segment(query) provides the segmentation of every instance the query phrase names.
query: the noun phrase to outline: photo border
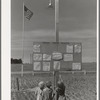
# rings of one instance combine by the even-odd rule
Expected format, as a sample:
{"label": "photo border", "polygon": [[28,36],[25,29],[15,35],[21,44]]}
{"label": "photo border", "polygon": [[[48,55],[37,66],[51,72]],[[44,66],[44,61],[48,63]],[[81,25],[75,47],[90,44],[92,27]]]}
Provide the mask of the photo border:
{"label": "photo border", "polygon": [[[0,87],[1,89],[1,96],[0,94],[1,100],[11,100],[11,69],[10,65],[11,51],[11,0],[2,0],[0,1],[1,7],[1,12],[0,12],[2,16],[1,17],[1,21],[0,19],[1,23],[1,53],[0,51],[1,55],[1,71],[0,69],[1,75],[1,79],[0,77],[1,81]],[[100,39],[99,34],[99,27],[100,29],[99,22],[100,24],[99,15],[99,8],[100,10],[99,6],[100,8],[99,4],[100,4],[99,0],[97,0],[97,38],[96,36],[97,40],[97,44],[96,42],[97,46],[97,100],[99,100],[100,96],[99,98],[100,94],[99,90],[100,76],[99,78],[100,74],[100,69],[99,67],[100,63],[99,59],[100,53],[99,55],[100,46],[99,41],[100,43],[99,37]]]}

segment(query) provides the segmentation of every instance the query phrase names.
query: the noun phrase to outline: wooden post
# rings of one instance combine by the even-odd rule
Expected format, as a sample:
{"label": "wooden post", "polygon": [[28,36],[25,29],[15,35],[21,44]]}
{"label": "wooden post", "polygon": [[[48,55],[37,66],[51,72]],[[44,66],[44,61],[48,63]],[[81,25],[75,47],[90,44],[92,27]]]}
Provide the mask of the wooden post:
{"label": "wooden post", "polygon": [[56,76],[55,83],[57,87],[57,83],[59,80],[59,71],[57,69],[56,74]]}
{"label": "wooden post", "polygon": [[53,71],[53,76],[54,84],[53,82],[54,86],[54,91],[55,89],[55,71]]}
{"label": "wooden post", "polygon": [[55,88],[56,86],[57,88],[57,83],[59,80],[59,71],[58,70],[54,70],[54,74],[53,72],[54,78],[54,90]]}
{"label": "wooden post", "polygon": [[[57,50],[58,52],[58,48],[59,38],[59,0],[55,0],[55,28],[56,38],[57,46]],[[59,79],[59,72],[56,68],[55,70],[54,73],[54,87],[57,87],[57,83]],[[55,94],[55,100],[57,100],[57,94]]]}
{"label": "wooden post", "polygon": [[19,90],[19,82],[18,78],[16,78],[17,88],[18,92]]}
{"label": "wooden post", "polygon": [[21,75],[23,78],[23,68],[24,64],[22,64],[21,69]]}
{"label": "wooden post", "polygon": [[[56,70],[54,72],[54,88],[55,90],[57,86],[57,82],[59,81],[59,72],[60,71]],[[58,95],[56,91],[55,94],[55,100],[58,100]]]}

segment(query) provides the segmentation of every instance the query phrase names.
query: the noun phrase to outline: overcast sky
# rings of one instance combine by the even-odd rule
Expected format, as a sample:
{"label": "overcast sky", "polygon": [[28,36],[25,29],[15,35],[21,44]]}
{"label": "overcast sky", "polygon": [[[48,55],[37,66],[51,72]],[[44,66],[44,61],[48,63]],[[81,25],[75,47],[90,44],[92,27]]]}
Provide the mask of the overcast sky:
{"label": "overcast sky", "polygon": [[[24,61],[26,62],[30,62],[30,53],[32,53],[33,41],[49,41],[47,42],[55,41],[55,25],[54,21],[55,17],[55,10],[50,8],[48,8],[48,1],[50,0],[11,0],[11,32],[12,30],[11,37],[11,57],[16,58],[22,58],[22,34],[23,26],[23,2],[24,2],[27,7],[34,13],[31,19],[32,20],[26,20],[28,19],[24,18],[24,26],[25,30],[24,37],[24,51],[25,57]],[[92,62],[96,61],[96,6],[96,0],[60,0],[60,19],[59,17],[60,22],[59,26],[60,42],[82,42],[82,61],[85,62]],[[53,4],[54,7],[54,0],[52,0]]]}

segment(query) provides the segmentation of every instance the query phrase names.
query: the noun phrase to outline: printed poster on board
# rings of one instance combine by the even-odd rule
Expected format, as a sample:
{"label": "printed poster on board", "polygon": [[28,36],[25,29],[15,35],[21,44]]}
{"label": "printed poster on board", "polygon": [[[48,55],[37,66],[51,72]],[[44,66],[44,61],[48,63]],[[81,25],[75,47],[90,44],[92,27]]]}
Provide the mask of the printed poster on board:
{"label": "printed poster on board", "polygon": [[34,62],[34,70],[38,71],[41,70],[41,63],[39,62]]}
{"label": "printed poster on board", "polygon": [[33,52],[40,52],[40,44],[36,44],[34,45],[33,46]]}
{"label": "printed poster on board", "polygon": [[76,53],[80,53],[81,51],[81,45],[80,44],[76,44],[75,46],[74,44],[74,52]]}
{"label": "printed poster on board", "polygon": [[50,61],[51,59],[51,55],[45,54],[43,54],[43,60],[46,61]]}
{"label": "printed poster on board", "polygon": [[66,45],[66,52],[69,53],[73,53],[73,45]]}
{"label": "printed poster on board", "polygon": [[55,69],[59,70],[60,68],[60,61],[54,61],[54,69]]}
{"label": "printed poster on board", "polygon": [[53,52],[55,53],[52,53],[52,59],[55,60],[61,60],[62,58],[62,53],[57,52]]}
{"label": "printed poster on board", "polygon": [[73,54],[64,54],[64,61],[73,61]]}
{"label": "printed poster on board", "polygon": [[41,61],[42,59],[42,54],[33,54],[33,60],[36,61]]}
{"label": "printed poster on board", "polygon": [[43,62],[43,71],[50,71],[50,62]]}
{"label": "printed poster on board", "polygon": [[72,69],[75,70],[81,70],[81,63],[72,63]]}

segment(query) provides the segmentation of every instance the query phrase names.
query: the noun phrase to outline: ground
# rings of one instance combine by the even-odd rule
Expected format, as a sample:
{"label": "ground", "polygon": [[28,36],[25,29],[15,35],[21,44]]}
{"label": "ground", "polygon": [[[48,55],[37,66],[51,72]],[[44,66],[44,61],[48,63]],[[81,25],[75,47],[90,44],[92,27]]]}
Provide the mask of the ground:
{"label": "ground", "polygon": [[[96,100],[97,93],[96,90],[96,73],[86,73],[88,74],[80,73],[76,73],[72,74],[64,73],[66,74],[61,74],[63,80],[66,87],[66,96],[67,100]],[[39,74],[34,76],[31,74],[26,74],[22,77],[19,75],[11,75],[11,91],[12,89],[11,96],[11,100],[35,100],[34,92],[30,92],[26,90],[30,88],[31,88],[31,89],[37,86],[38,84],[38,82],[43,81],[51,80],[53,84],[53,78],[52,74],[47,74],[49,75],[44,74],[43,76],[43,74]],[[16,78],[17,80],[18,78],[19,86],[19,91],[16,90],[18,90],[18,86]]]}

